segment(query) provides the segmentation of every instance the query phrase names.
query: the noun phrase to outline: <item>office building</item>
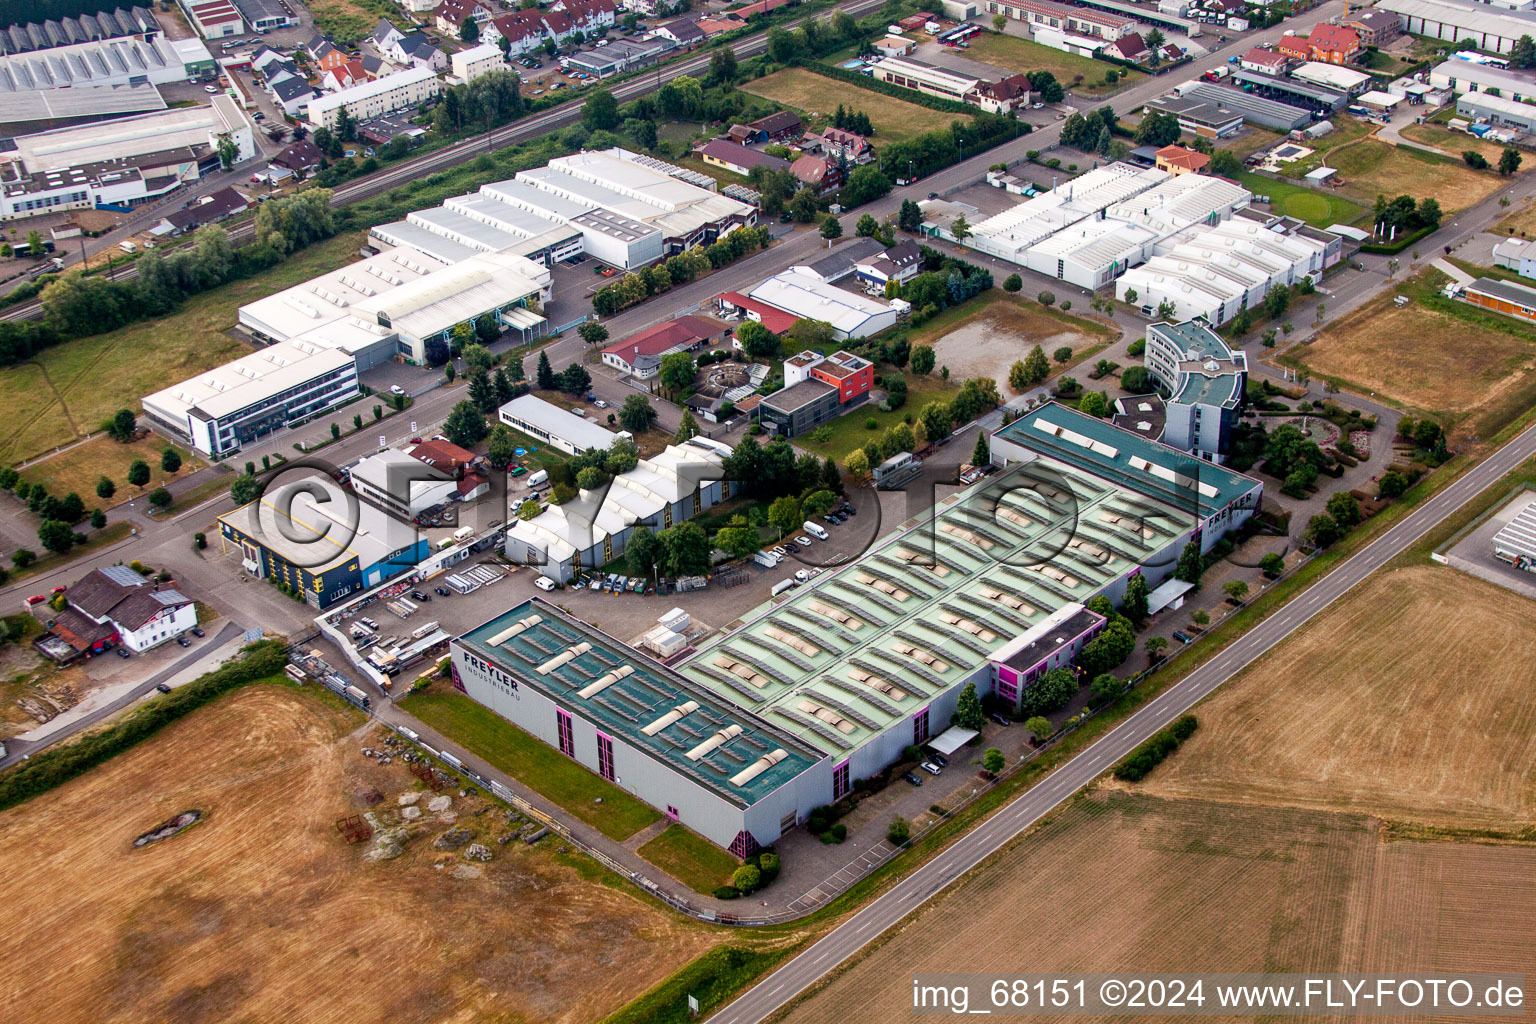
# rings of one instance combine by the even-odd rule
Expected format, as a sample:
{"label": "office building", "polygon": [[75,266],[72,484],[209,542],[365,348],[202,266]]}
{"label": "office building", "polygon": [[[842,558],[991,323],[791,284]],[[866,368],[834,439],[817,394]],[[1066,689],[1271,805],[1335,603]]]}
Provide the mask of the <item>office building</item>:
{"label": "office building", "polygon": [[345,109],[354,123],[402,110],[416,107],[438,96],[441,84],[433,70],[427,67],[414,67],[309,100],[306,116],[311,128],[335,128],[341,110]]}
{"label": "office building", "polygon": [[1164,402],[1165,425],[1161,440],[1169,445],[1208,460],[1221,462],[1230,451],[1245,395],[1247,376],[1246,354],[1236,351],[1201,321],[1149,324],[1146,333],[1145,365],[1170,396]]}

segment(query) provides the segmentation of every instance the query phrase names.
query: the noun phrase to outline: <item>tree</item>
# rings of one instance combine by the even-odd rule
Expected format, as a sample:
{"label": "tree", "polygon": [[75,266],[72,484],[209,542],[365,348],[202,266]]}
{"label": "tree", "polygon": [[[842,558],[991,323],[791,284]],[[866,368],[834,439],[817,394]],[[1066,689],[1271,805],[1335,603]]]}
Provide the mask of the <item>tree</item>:
{"label": "tree", "polygon": [[1395,470],[1389,470],[1381,476],[1378,486],[1380,496],[1384,498],[1393,499],[1400,497],[1408,489],[1409,481],[1403,474]]}
{"label": "tree", "polygon": [[858,480],[867,476],[871,470],[871,462],[864,449],[856,449],[845,456],[844,465],[849,474]]}
{"label": "tree", "polygon": [[950,228],[950,234],[957,243],[962,243],[972,234],[972,230],[963,214],[954,220]]}
{"label": "tree", "polygon": [[230,496],[237,506],[243,506],[255,500],[259,487],[257,479],[253,473],[247,472],[237,477],[230,485]]}
{"label": "tree", "polygon": [[1024,372],[1027,384],[1031,386],[1041,384],[1050,375],[1050,365],[1041,346],[1037,344],[1029,352],[1023,362],[1024,366]]}
{"label": "tree", "polygon": [[1186,544],[1182,550],[1173,575],[1178,580],[1193,584],[1198,587],[1203,570],[1203,558],[1198,542],[1191,541]]}
{"label": "tree", "polygon": [[1005,759],[1000,749],[990,746],[983,755],[983,769],[993,775],[1001,773],[1005,765]]}
{"label": "tree", "polygon": [[837,498],[833,491],[825,489],[819,489],[807,495],[802,504],[802,514],[808,519],[826,515],[836,503]]}
{"label": "tree", "polygon": [[1279,576],[1285,569],[1283,555],[1271,552],[1266,554],[1260,559],[1259,566],[1261,570],[1267,578],[1273,579]]}
{"label": "tree", "polygon": [[111,438],[121,443],[126,443],[132,441],[136,431],[136,418],[130,409],[119,409],[113,416],[107,425],[107,432]]}
{"label": "tree", "polygon": [[150,469],[146,462],[140,459],[136,459],[131,463],[127,473],[127,479],[130,484],[141,488],[149,482],[150,476]]}
{"label": "tree", "polygon": [[1464,151],[1462,157],[1465,163],[1470,167],[1476,170],[1482,170],[1489,168],[1489,162],[1480,152],[1474,151]]}
{"label": "tree", "polygon": [[461,401],[456,404],[443,424],[443,432],[453,444],[465,447],[473,446],[487,436],[487,428],[485,418],[481,411],[471,401]]}
{"label": "tree", "polygon": [[993,15],[992,22],[995,32],[1002,33],[1005,31],[1008,21],[1007,17],[1001,14]]}
{"label": "tree", "polygon": [[1168,640],[1160,636],[1153,636],[1147,638],[1144,644],[1144,648],[1150,660],[1154,661],[1159,660],[1163,652],[1168,646]]}
{"label": "tree", "polygon": [[1037,743],[1042,743],[1055,733],[1055,728],[1047,718],[1039,715],[1028,718],[1024,723],[1024,728],[1033,735]]}
{"label": "tree", "polygon": [[1516,172],[1522,163],[1522,154],[1513,147],[1505,147],[1501,154],[1498,165],[1498,170],[1501,175],[1508,176]]}
{"label": "tree", "polygon": [[839,220],[835,217],[828,217],[823,222],[820,229],[820,236],[830,241],[840,238],[843,234],[843,230]]}
{"label": "tree", "polygon": [[1021,697],[1021,708],[1026,715],[1041,715],[1049,713],[1067,705],[1077,693],[1078,687],[1076,679],[1071,670],[1064,668],[1055,668],[1044,673],[1032,684],[1025,689]]}
{"label": "tree", "polygon": [[[90,524],[92,529],[101,530],[107,525],[107,518],[105,514],[101,509],[97,508],[92,510],[90,517]],[[199,548],[206,547],[206,539],[202,539]],[[203,534],[199,533],[194,535],[195,538],[203,538]]]}
{"label": "tree", "polygon": [[1119,698],[1124,692],[1124,683],[1111,673],[1099,673],[1092,681],[1089,688],[1089,700],[1094,705],[1100,707],[1110,704]]}
{"label": "tree", "polygon": [[977,439],[971,457],[971,465],[976,466],[990,465],[991,460],[989,450],[989,443],[988,436],[985,430],[978,430]]}
{"label": "tree", "polygon": [[516,437],[508,426],[498,423],[491,430],[488,436],[488,458],[494,467],[501,468],[509,466],[515,458],[515,450],[519,443]]}
{"label": "tree", "polygon": [[1222,589],[1226,595],[1241,604],[1248,594],[1250,589],[1248,584],[1241,580],[1231,580],[1224,584]]}
{"label": "tree", "polygon": [[1165,146],[1177,142],[1182,130],[1176,114],[1148,113],[1143,117],[1136,130],[1133,137],[1137,145]]}
{"label": "tree", "polygon": [[602,468],[595,466],[586,466],[578,471],[575,478],[575,484],[579,490],[595,490],[601,488],[608,482],[609,478]]}
{"label": "tree", "polygon": [[1123,371],[1121,375],[1121,387],[1133,394],[1145,394],[1155,390],[1155,381],[1148,369],[1143,366],[1132,366]]}
{"label": "tree", "polygon": [[610,335],[607,327],[592,320],[581,323],[577,330],[579,335],[587,345],[596,345],[606,341]]}
{"label": "tree", "polygon": [[162,471],[172,474],[178,472],[182,464],[182,460],[180,454],[173,448],[167,448],[162,452],[161,463]]}
{"label": "tree", "polygon": [[904,818],[896,817],[888,824],[887,833],[887,841],[896,847],[904,847],[910,841],[910,826]]}
{"label": "tree", "polygon": [[173,498],[170,491],[166,488],[162,486],[157,488],[149,494],[148,499],[151,505],[161,509],[167,508],[171,505]]}
{"label": "tree", "polygon": [[642,576],[651,576],[661,560],[662,551],[659,539],[648,527],[640,526],[633,531],[626,545],[625,552],[625,559],[632,573]]}
{"label": "tree", "polygon": [[1145,621],[1149,614],[1149,599],[1150,589],[1143,574],[1137,573],[1128,580],[1122,604],[1122,612],[1134,625],[1138,626]]}
{"label": "tree", "polygon": [[537,386],[540,390],[554,390],[558,381],[549,361],[547,351],[540,351],[535,378]]}
{"label": "tree", "polygon": [[1078,407],[1079,411],[1092,416],[1103,418],[1109,415],[1110,407],[1106,394],[1102,392],[1090,392],[1085,393],[1079,400]]}
{"label": "tree", "polygon": [[1042,305],[1048,308],[1055,303],[1056,298],[1052,292],[1046,290],[1040,292],[1037,296],[1037,301]]}
{"label": "tree", "polygon": [[573,362],[564,369],[559,376],[558,385],[561,390],[572,395],[580,395],[586,393],[591,384],[591,375],[581,364]]}
{"label": "tree", "polygon": [[1214,176],[1229,178],[1235,178],[1244,171],[1241,162],[1235,154],[1229,150],[1223,149],[1213,151],[1207,171]]}
{"label": "tree", "polygon": [[1009,293],[1016,293],[1022,290],[1023,284],[1021,276],[1015,273],[1008,276],[1003,283],[1004,290]]}
{"label": "tree", "polygon": [[98,478],[95,490],[96,495],[103,501],[109,500],[115,494],[115,484],[111,479],[104,475]]}
{"label": "tree", "polygon": [[920,207],[913,201],[909,199],[903,199],[898,216],[898,225],[901,230],[911,233],[916,233],[921,230],[922,222],[922,213]]}
{"label": "tree", "polygon": [[1332,517],[1325,514],[1311,516],[1305,533],[1318,548],[1328,548],[1342,536],[1339,526]]}
{"label": "tree", "polygon": [[700,428],[691,411],[685,409],[682,414],[678,428],[673,437],[674,443],[681,443],[700,434]]}
{"label": "tree", "polygon": [[227,171],[233,168],[238,159],[239,153],[239,148],[227,134],[219,135],[216,147],[222,169]]}
{"label": "tree", "polygon": [[1326,511],[1342,529],[1347,530],[1358,524],[1361,519],[1361,515],[1358,503],[1351,493],[1341,491],[1333,494],[1329,499],[1326,505]]}
{"label": "tree", "polygon": [[37,557],[36,553],[28,549],[20,548],[11,556],[12,564],[18,569],[25,569],[36,561]]}
{"label": "tree", "polygon": [[738,74],[737,60],[734,51],[728,46],[724,46],[717,49],[711,54],[710,61],[709,78],[712,84],[719,85],[727,85],[736,81]]}
{"label": "tree", "polygon": [[697,372],[693,357],[684,351],[663,356],[659,364],[658,378],[663,387],[674,393],[680,393],[691,386]]}
{"label": "tree", "polygon": [[962,728],[980,732],[985,726],[985,715],[974,683],[967,683],[959,695],[954,716],[954,724]]}
{"label": "tree", "polygon": [[1166,38],[1160,29],[1153,27],[1144,37],[1144,42],[1151,52],[1150,63],[1152,67],[1157,67],[1161,61],[1161,48],[1166,44]]}
{"label": "tree", "polygon": [[874,237],[878,235],[880,226],[878,221],[870,214],[866,213],[861,215],[856,224],[856,237]]}
{"label": "tree", "polygon": [[925,376],[933,370],[936,360],[933,348],[929,345],[920,345],[911,349],[909,360],[909,367],[916,376]]}
{"label": "tree", "polygon": [[775,499],[769,506],[768,521],[776,530],[780,538],[800,527],[803,520],[800,503],[794,497],[786,495]]}
{"label": "tree", "polygon": [[39,525],[38,536],[40,542],[47,551],[61,554],[68,551],[75,543],[76,537],[70,524],[56,520],[45,520]]}
{"label": "tree", "polygon": [[612,93],[606,89],[600,88],[588,93],[583,106],[583,123],[590,129],[596,131],[611,131],[618,127],[620,121],[617,102]]}
{"label": "tree", "polygon": [[708,571],[710,564],[710,542],[702,527],[697,522],[687,521],[666,529],[659,535],[668,576],[700,575]]}
{"label": "tree", "polygon": [[781,342],[778,336],[757,321],[748,320],[743,322],[736,328],[735,337],[748,357],[752,359],[773,359],[780,353]]}
{"label": "tree", "polygon": [[649,429],[659,415],[645,395],[633,394],[627,396],[619,411],[618,418],[623,428],[637,435]]}

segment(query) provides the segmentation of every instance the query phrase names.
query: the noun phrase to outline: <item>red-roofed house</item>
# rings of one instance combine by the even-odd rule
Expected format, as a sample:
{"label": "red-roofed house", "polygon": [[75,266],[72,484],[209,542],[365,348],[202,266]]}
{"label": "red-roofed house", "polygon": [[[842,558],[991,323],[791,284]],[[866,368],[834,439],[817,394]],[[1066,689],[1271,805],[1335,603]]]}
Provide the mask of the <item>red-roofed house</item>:
{"label": "red-roofed house", "polygon": [[543,44],[548,32],[537,9],[528,9],[495,17],[481,27],[480,41],[497,45],[504,39],[509,42],[508,55],[514,57],[525,55]]}
{"label": "red-roofed house", "polygon": [[794,160],[790,167],[790,172],[801,182],[819,194],[836,190],[842,186],[844,177],[836,161],[820,155],[805,155]]}
{"label": "red-roofed house", "polygon": [[324,91],[335,92],[371,80],[360,58],[352,58],[326,71],[321,80],[321,86]]}
{"label": "red-roofed house", "polygon": [[434,18],[437,28],[455,38],[459,37],[461,27],[466,20],[472,20],[482,26],[491,18],[491,11],[476,0],[444,0],[434,12]]}
{"label": "red-roofed house", "polygon": [[964,102],[976,106],[990,113],[1006,114],[1029,105],[1033,98],[1029,81],[1026,75],[1018,74],[995,81],[981,81],[975,90],[965,95]]}
{"label": "red-roofed house", "polygon": [[406,453],[421,462],[438,470],[453,478],[458,478],[475,462],[476,456],[466,449],[443,440],[427,440],[416,445]]}
{"label": "red-roofed house", "polygon": [[1289,57],[1334,64],[1346,64],[1358,57],[1362,49],[1359,35],[1355,30],[1341,26],[1321,23],[1314,26],[1307,37],[1295,36],[1283,36],[1278,46],[1279,52]]}
{"label": "red-roofed house", "polygon": [[851,166],[872,162],[876,156],[867,138],[857,133],[830,127],[819,133],[806,136],[804,142],[813,147],[819,145],[827,156],[834,159],[842,156]]}
{"label": "red-roofed house", "polygon": [[685,316],[655,326],[605,348],[602,354],[602,362],[639,379],[649,379],[657,375],[662,357],[671,353],[692,351],[710,343],[714,339],[723,339],[728,331],[725,327],[705,318],[696,316]]}
{"label": "red-roofed house", "polygon": [[1240,58],[1240,66],[1245,70],[1268,74],[1278,74],[1284,71],[1290,63],[1291,58],[1274,50],[1262,47],[1254,47]]}
{"label": "red-roofed house", "polygon": [[[777,334],[783,334],[797,321],[797,317],[767,304],[750,298],[738,292],[726,292],[716,297],[715,301],[723,311],[739,313],[750,319],[760,323],[769,330]],[[738,343],[733,341],[733,346],[739,347]]]}
{"label": "red-roofed house", "polygon": [[1158,149],[1155,155],[1157,169],[1175,175],[1203,173],[1210,160],[1209,155],[1177,145],[1169,145]]}

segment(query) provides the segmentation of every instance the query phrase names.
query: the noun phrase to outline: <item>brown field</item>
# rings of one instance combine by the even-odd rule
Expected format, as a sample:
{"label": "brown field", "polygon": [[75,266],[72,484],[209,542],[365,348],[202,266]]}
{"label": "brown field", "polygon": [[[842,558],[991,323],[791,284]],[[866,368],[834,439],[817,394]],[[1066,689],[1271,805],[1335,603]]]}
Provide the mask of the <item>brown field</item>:
{"label": "brown field", "polygon": [[1009,369],[1015,361],[1023,358],[1035,344],[1040,345],[1049,358],[1058,347],[1072,347],[1074,358],[1065,365],[1050,360],[1053,375],[1071,367],[1091,352],[1098,352],[1111,338],[1114,331],[1097,323],[1049,311],[1037,303],[1013,297],[995,288],[986,303],[974,311],[961,307],[965,312],[959,319],[936,318],[913,335],[912,345],[931,344],[935,348],[936,366],[948,366],[952,379],[992,377],[1004,397],[1012,394],[1008,384]]}
{"label": "brown field", "polygon": [[1356,388],[1376,392],[1415,409],[1458,416],[1495,405],[1528,387],[1531,371],[1536,368],[1536,344],[1517,334],[1489,328],[1494,324],[1515,323],[1492,315],[1474,326],[1465,318],[1425,306],[1417,293],[1409,306],[1394,307],[1390,291],[1325,327],[1315,342],[1298,351],[1301,359],[1312,371],[1350,381]]}
{"label": "brown field", "polygon": [[1201,729],[1141,786],[1160,795],[1355,811],[1446,826],[1515,827],[1536,822],[1536,698],[1529,667],[1536,658],[1536,633],[1529,628],[1536,604],[1492,584],[1440,566],[1415,566],[1372,577],[1200,706]]}
{"label": "brown field", "polygon": [[[109,508],[131,500],[173,480],[197,471],[206,465],[186,449],[171,445],[155,434],[124,445],[103,435],[21,470],[21,478],[32,483],[42,483],[50,494],[59,495],[75,492],[85,500],[87,507]],[[151,470],[150,482],[143,489],[127,484],[128,468],[135,459],[143,459]],[[169,447],[175,447],[183,459],[177,473],[165,473],[161,467],[161,455]],[[98,480],[104,474],[117,486],[112,498],[103,501],[96,496],[95,488]]]}
{"label": "brown field", "polygon": [[960,115],[935,110],[813,73],[801,68],[789,68],[743,85],[744,91],[773,100],[806,113],[830,115],[839,103],[867,114],[876,130],[876,141],[901,141],[925,132],[946,127]]}
{"label": "brown field", "polygon": [[1401,127],[1400,134],[1405,138],[1434,147],[1452,158],[1460,160],[1464,152],[1471,151],[1478,152],[1496,168],[1504,147],[1498,144],[1482,140],[1475,136],[1451,131],[1437,124],[1411,124]]}
{"label": "brown field", "polygon": [[1333,149],[1328,160],[1345,182],[1341,190],[1350,197],[1369,205],[1379,193],[1394,196],[1410,191],[1417,198],[1434,197],[1447,215],[1472,206],[1500,188],[1503,180],[1493,173],[1473,171],[1457,158],[1439,158],[1408,147],[1398,147],[1374,138],[1366,138],[1354,144]]}
{"label": "brown field", "polygon": [[1305,972],[1434,969],[1532,970],[1536,959],[1523,922],[1536,913],[1536,848],[1381,842],[1375,822],[1362,816],[1291,809],[1246,807],[1103,792],[1080,798],[1031,835],[988,861],[967,881],[898,926],[889,939],[785,1015],[790,1024],[841,1024],[846,1021],[907,1019],[913,973],[962,969],[969,972],[1224,971]]}
{"label": "brown field", "polygon": [[1528,238],[1536,234],[1536,202],[1526,199],[1491,230],[1503,236],[1513,234]]}
{"label": "brown field", "polygon": [[[0,942],[7,1016],[15,1021],[177,1021],[289,1021],[346,1022],[593,1020],[615,1009],[711,945],[711,934],[620,887],[600,883],[595,865],[557,853],[552,844],[499,846],[500,809],[454,796],[459,819],[493,850],[493,860],[478,866],[430,845],[447,824],[422,825],[399,859],[370,863],[337,835],[335,820],[364,810],[359,793],[377,786],[387,812],[410,779],[401,763],[381,768],[357,754],[367,740],[355,715],[274,684],[240,691],[168,728],[159,736],[51,793],[0,815],[0,895],[9,921]],[[209,816],[184,834],[135,852],[132,837],[191,807]]]}

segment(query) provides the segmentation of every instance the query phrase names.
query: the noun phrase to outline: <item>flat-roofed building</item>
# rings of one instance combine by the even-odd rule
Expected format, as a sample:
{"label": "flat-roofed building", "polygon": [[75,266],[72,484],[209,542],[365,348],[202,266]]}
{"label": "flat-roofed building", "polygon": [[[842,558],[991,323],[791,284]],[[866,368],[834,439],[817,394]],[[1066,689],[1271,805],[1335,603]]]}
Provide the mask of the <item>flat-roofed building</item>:
{"label": "flat-roofed building", "polygon": [[[1218,110],[1235,112],[1249,123],[1275,131],[1287,132],[1305,127],[1315,119],[1312,109],[1301,107],[1276,99],[1272,99],[1234,87],[1214,84],[1201,81],[1184,91],[1183,98]],[[1160,105],[1167,101],[1154,101]]]}
{"label": "flat-roofed building", "polygon": [[771,435],[792,438],[802,435],[836,418],[842,411],[838,387],[817,378],[806,378],[794,384],[790,384],[763,398],[756,408],[757,420]]}
{"label": "flat-roofed building", "polygon": [[1229,454],[1245,395],[1247,376],[1246,354],[1235,350],[1200,320],[1181,323],[1151,323],[1146,330],[1145,366],[1170,394],[1164,403],[1165,425],[1161,441],[1204,459],[1220,462]]}
{"label": "flat-roofed building", "polygon": [[1459,115],[1471,119],[1485,121],[1493,125],[1513,127],[1527,133],[1536,131],[1536,106],[1483,91],[1474,93],[1469,92],[1457,97],[1456,110]]}
{"label": "flat-roofed building", "polygon": [[454,53],[450,57],[451,76],[462,82],[469,82],[490,72],[510,70],[500,46],[489,43],[483,43]]}
{"label": "flat-roofed building", "polygon": [[1480,278],[1466,286],[1464,294],[1466,301],[1501,314],[1528,320],[1536,320],[1536,289],[1512,282],[1489,278]]}
{"label": "flat-roofed building", "polygon": [[361,459],[350,469],[349,478],[354,491],[361,497],[398,518],[411,520],[426,509],[452,501],[458,494],[458,482],[455,477],[398,449],[389,448]]}
{"label": "flat-roofed building", "polygon": [[569,455],[579,455],[591,450],[607,451],[619,435],[574,412],[552,404],[533,395],[522,395],[501,406],[498,411],[498,417],[501,422],[541,442],[548,444]]}
{"label": "flat-roofed building", "polygon": [[365,502],[357,502],[329,476],[317,473],[281,484],[250,503],[218,518],[222,550],[234,546],[239,552],[243,568],[257,579],[274,577],[323,611],[355,594],[412,570],[428,553],[428,539],[410,525]]}
{"label": "flat-roofed building", "polygon": [[[1170,177],[1166,172],[1118,162],[1090,171],[1020,203],[1008,210],[973,224],[964,244],[979,251],[1022,265],[1027,265],[1027,250],[1066,227],[1097,216],[1110,206],[1153,188]],[[918,203],[926,211],[937,200]]]}
{"label": "flat-roofed building", "polygon": [[1521,36],[1536,33],[1536,15],[1526,10],[1501,10],[1490,4],[1452,0],[1379,0],[1374,9],[1398,16],[1406,32],[1458,43],[1469,43],[1475,48],[1502,54],[1509,54]]}
{"label": "flat-roofed building", "polygon": [[864,338],[895,325],[906,305],[902,300],[881,301],[828,284],[807,268],[793,267],[760,283],[748,292],[748,297],[781,310],[796,318],[822,321],[831,325],[834,336],[840,340]]}
{"label": "flat-roofed building", "polygon": [[886,57],[872,65],[873,78],[878,81],[956,102],[965,102],[965,97],[975,91],[981,82],[980,78],[951,71],[912,58],[900,57]]}
{"label": "flat-roofed building", "polygon": [[1206,138],[1223,138],[1240,130],[1243,126],[1244,114],[1218,102],[1208,102],[1185,95],[1181,96],[1169,95],[1146,103],[1146,110],[1175,116],[1182,129]]}
{"label": "flat-roofed building", "polygon": [[1043,28],[1058,30],[1103,41],[1115,41],[1125,35],[1137,32],[1140,27],[1136,19],[1125,14],[1107,9],[1098,10],[1043,0],[987,0],[987,12],[1025,21],[1035,30]]}
{"label": "flat-roofed building", "polygon": [[307,105],[306,117],[312,128],[334,128],[341,110],[345,108],[353,121],[357,122],[421,105],[439,94],[441,85],[434,70],[428,67],[413,67],[358,84],[340,91],[312,98]]}
{"label": "flat-roofed building", "polygon": [[1536,101],[1536,77],[1529,72],[1521,72],[1455,58],[1441,62],[1431,69],[1429,83],[1434,89],[1451,89],[1455,94],[1496,92],[1500,96],[1519,102]]}

